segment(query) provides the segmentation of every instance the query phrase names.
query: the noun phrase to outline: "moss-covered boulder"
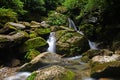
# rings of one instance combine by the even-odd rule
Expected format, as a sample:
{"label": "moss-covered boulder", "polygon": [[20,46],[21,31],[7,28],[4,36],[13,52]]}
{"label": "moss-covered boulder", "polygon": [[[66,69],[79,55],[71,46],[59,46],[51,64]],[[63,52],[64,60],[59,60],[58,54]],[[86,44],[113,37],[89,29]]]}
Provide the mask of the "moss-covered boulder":
{"label": "moss-covered boulder", "polygon": [[99,57],[99,55],[103,56],[104,55],[108,56],[113,54],[113,52],[109,50],[106,49],[96,50],[91,49],[82,54],[82,58],[80,59],[84,62],[87,62],[91,60],[93,57],[98,55]]}
{"label": "moss-covered boulder", "polygon": [[0,35],[0,48],[10,47],[11,45],[11,47],[18,44],[23,43],[27,38],[28,40],[28,34],[27,33],[23,31],[20,31],[12,35]]}
{"label": "moss-covered boulder", "polygon": [[37,71],[32,73],[27,79],[28,80],[74,80],[75,78],[75,76],[74,72],[71,71],[66,69],[65,68],[60,66],[55,65],[41,70],[39,70]]}
{"label": "moss-covered boulder", "polygon": [[120,61],[113,61],[111,62],[102,63],[96,62],[92,62],[91,65],[91,77],[98,78],[105,77],[112,78],[116,80],[119,80],[120,79],[119,75],[120,76],[119,72],[120,74],[120,69],[119,71],[120,67]]}
{"label": "moss-covered boulder", "polygon": [[43,52],[45,53],[42,53],[37,56],[28,63],[26,63],[20,67],[18,71],[33,71],[39,68],[47,66],[51,64],[59,64],[61,61],[61,56],[57,54],[52,54],[48,52]]}
{"label": "moss-covered boulder", "polygon": [[50,28],[36,28],[35,30],[36,34],[46,39],[49,35],[50,31],[51,32]]}
{"label": "moss-covered boulder", "polygon": [[41,37],[37,37],[35,38],[29,39],[26,41],[25,42],[22,47],[22,50],[23,52],[28,51],[31,49],[36,49],[40,50],[41,49],[42,52],[42,49],[41,48],[46,46],[47,46],[47,44],[46,40]]}
{"label": "moss-covered boulder", "polygon": [[91,49],[87,51],[82,54],[82,56],[81,60],[84,62],[88,62],[92,57],[100,54],[100,50],[95,50]]}
{"label": "moss-covered boulder", "polygon": [[41,27],[40,23],[35,21],[31,21],[30,26],[30,27],[34,28]]}
{"label": "moss-covered boulder", "polygon": [[57,53],[66,55],[67,56],[72,56],[77,54],[81,54],[87,50],[89,49],[89,47],[87,39],[82,35],[78,33],[73,31],[63,30],[59,30],[58,32],[57,30],[55,37],[56,35],[56,41],[57,39],[56,45]]}
{"label": "moss-covered boulder", "polygon": [[40,54],[40,52],[34,49],[30,49],[26,54],[25,57],[27,60],[31,60],[35,58],[36,56]]}

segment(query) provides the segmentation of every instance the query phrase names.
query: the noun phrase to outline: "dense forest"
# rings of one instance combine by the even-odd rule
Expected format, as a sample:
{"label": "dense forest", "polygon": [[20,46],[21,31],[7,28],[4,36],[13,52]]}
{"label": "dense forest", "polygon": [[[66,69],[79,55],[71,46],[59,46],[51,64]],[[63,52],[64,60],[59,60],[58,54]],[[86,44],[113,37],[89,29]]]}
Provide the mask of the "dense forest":
{"label": "dense forest", "polygon": [[[66,69],[65,64],[68,67],[69,64],[73,65],[78,63],[75,61],[71,61],[72,63],[67,62],[67,64],[63,58],[77,56],[82,55],[81,61],[89,65],[91,72],[89,72],[89,77],[92,77],[98,79],[102,77],[113,78],[112,80],[120,80],[120,75],[118,70],[120,69],[120,27],[120,0],[1,0],[0,3],[0,68],[7,67],[5,66],[14,67],[18,66],[21,68],[17,71],[28,71],[32,72],[31,76],[26,79],[29,80],[43,80],[42,78],[38,77],[41,73],[34,73],[33,71],[38,70],[38,64],[40,64],[39,69],[41,66],[46,68],[46,64],[54,65],[54,61],[48,63],[45,61],[51,61],[49,59],[51,55],[46,53],[48,47],[50,47],[50,41],[46,39],[50,37],[54,37],[51,39],[55,45],[51,48],[55,47],[51,53],[57,53],[51,56],[56,56],[58,54],[62,57],[60,61],[57,57],[57,60],[59,62],[59,66],[47,67],[54,71],[54,69],[59,71],[59,69],[62,70],[61,65]],[[73,72],[68,70],[68,71],[63,70],[64,74],[60,73],[57,77],[50,79],[52,77],[48,77],[44,80],[85,80],[83,78],[79,78],[82,73],[78,73],[73,70]],[[43,55],[49,57],[41,57],[41,59],[36,62],[36,57],[41,53],[45,54]],[[93,49],[91,46],[93,41],[96,46]],[[103,57],[108,56],[100,61],[99,61],[101,56]],[[1,72],[0,74],[0,79],[3,79]],[[107,73],[112,73],[112,69],[114,74],[114,75]],[[106,59],[110,56],[110,60]],[[4,79],[7,80],[12,80],[10,79]],[[64,63],[64,67],[63,65],[62,61]],[[43,70],[44,72],[48,70]],[[85,77],[87,75],[84,73]],[[34,76],[38,75],[36,78]],[[78,78],[73,78],[77,76]],[[57,74],[59,73],[54,73]],[[112,79],[107,79],[110,80]]]}

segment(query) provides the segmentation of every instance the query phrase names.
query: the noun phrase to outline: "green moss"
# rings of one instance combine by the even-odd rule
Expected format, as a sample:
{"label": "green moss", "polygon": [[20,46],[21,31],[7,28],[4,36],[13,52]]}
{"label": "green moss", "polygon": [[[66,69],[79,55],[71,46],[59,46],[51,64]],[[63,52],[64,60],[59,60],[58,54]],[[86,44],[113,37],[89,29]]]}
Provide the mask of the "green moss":
{"label": "green moss", "polygon": [[92,62],[90,63],[92,70],[91,68],[91,73],[100,72],[101,72],[110,67],[119,67],[120,66],[120,62],[118,61],[112,61],[114,62],[110,62],[102,63],[96,62],[92,63]]}
{"label": "green moss", "polygon": [[55,37],[56,35],[56,40],[59,40],[62,36],[66,34],[67,30],[60,30],[56,32]]}
{"label": "green moss", "polygon": [[35,31],[31,31],[29,36],[31,37],[29,38],[33,38],[37,37],[37,33]]}
{"label": "green moss", "polygon": [[35,80],[35,78],[37,74],[38,73],[34,72],[25,80]]}
{"label": "green moss", "polygon": [[44,39],[40,37],[35,37],[37,38],[33,38],[26,41],[24,45],[24,48],[28,50],[31,49],[33,49],[41,47],[47,45],[47,43]]}
{"label": "green moss", "polygon": [[66,71],[65,76],[62,76],[64,77],[60,80],[74,80],[75,76],[75,73],[69,70],[67,71]]}
{"label": "green moss", "polygon": [[34,49],[31,49],[26,53],[25,57],[26,59],[31,60],[36,57],[36,56],[40,54],[40,52]]}
{"label": "green moss", "polygon": [[38,28],[40,29],[36,29],[35,32],[39,35],[49,34],[51,32],[50,28]]}
{"label": "green moss", "polygon": [[88,51],[82,54],[82,58],[80,59],[84,62],[87,62],[93,57],[100,54],[100,50],[88,50]]}

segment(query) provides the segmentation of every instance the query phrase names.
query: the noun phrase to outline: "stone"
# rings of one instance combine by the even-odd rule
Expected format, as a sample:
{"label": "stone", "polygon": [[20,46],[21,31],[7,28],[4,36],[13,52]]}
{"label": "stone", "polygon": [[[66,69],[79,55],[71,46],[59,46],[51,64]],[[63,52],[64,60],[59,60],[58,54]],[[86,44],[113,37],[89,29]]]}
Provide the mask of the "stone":
{"label": "stone", "polygon": [[47,44],[46,40],[41,37],[37,37],[29,39],[27,41],[26,40],[20,50],[24,51],[22,52],[29,51],[31,49],[38,49],[42,47],[47,45]]}
{"label": "stone", "polygon": [[28,63],[26,63],[20,67],[19,71],[32,71],[40,68],[43,67],[47,66],[51,64],[55,64],[61,62],[61,56],[59,55],[47,52],[43,52],[45,53],[42,53],[37,56],[32,60]]}
{"label": "stone", "polygon": [[32,73],[27,79],[28,80],[74,80],[75,78],[74,72],[70,71],[71,70],[66,69],[63,67],[56,65],[40,70],[38,70]]}
{"label": "stone", "polygon": [[82,35],[78,33],[73,31],[64,30],[61,30],[57,31],[55,36],[56,38],[56,50],[58,54],[61,54],[67,56],[71,56],[80,54],[84,52],[89,49],[89,45],[87,39]]}

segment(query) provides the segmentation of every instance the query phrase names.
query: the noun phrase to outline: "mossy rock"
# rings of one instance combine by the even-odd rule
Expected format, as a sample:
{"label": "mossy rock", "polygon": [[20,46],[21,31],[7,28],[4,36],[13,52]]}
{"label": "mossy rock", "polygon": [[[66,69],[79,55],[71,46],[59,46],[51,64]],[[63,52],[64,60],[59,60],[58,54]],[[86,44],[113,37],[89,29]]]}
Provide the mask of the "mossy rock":
{"label": "mossy rock", "polygon": [[29,51],[31,49],[39,49],[39,48],[47,45],[47,44],[46,40],[41,37],[37,37],[35,38],[29,39],[26,41],[25,42],[22,47],[22,50],[25,51]]}
{"label": "mossy rock", "polygon": [[25,57],[26,59],[31,60],[35,58],[36,56],[40,54],[40,52],[34,49],[30,49],[26,54]]}
{"label": "mossy rock", "polygon": [[56,65],[43,69],[37,71],[32,73],[27,79],[28,80],[74,80],[75,76],[75,73],[69,70],[65,69],[66,68],[59,66]]}
{"label": "mossy rock", "polygon": [[87,62],[91,60],[89,59],[91,59],[95,56],[99,55],[104,56],[102,55],[110,56],[114,53],[113,52],[107,49],[104,49],[98,50],[91,49],[82,54],[82,58],[80,59],[84,62]]}
{"label": "mossy rock", "polygon": [[109,77],[116,78],[120,76],[119,72],[120,74],[119,68],[120,70],[120,61],[115,61],[111,62],[102,63],[96,62],[92,62],[90,63],[91,67],[91,76],[95,78],[106,77],[108,77],[111,78]]}
{"label": "mossy rock", "polygon": [[39,28],[34,31],[39,35],[43,35],[48,34],[51,32],[50,28]]}
{"label": "mossy rock", "polygon": [[72,31],[62,30],[60,30],[56,32],[56,41],[57,39],[56,45],[57,53],[61,54],[65,54],[67,56],[71,56],[75,55],[80,54],[89,49],[89,47],[87,39],[82,35],[76,32]]}
{"label": "mossy rock", "polygon": [[93,57],[100,54],[100,50],[95,50],[91,49],[87,51],[82,54],[82,58],[80,59],[84,62],[87,62]]}
{"label": "mossy rock", "polygon": [[34,38],[38,37],[38,35],[35,31],[31,31],[29,35],[31,37],[29,38]]}

